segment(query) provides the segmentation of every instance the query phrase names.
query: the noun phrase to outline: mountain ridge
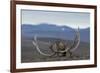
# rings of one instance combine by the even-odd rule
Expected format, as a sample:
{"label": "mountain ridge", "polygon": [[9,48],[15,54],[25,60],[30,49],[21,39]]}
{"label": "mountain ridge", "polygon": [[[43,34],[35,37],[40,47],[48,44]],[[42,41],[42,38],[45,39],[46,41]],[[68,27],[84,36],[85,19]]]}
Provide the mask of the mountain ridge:
{"label": "mountain ridge", "polygon": [[[68,39],[72,40],[74,38],[75,34],[75,33],[74,29],[67,26],[58,26],[55,24],[56,25],[53,24],[49,25],[51,24],[43,23],[45,24],[41,23],[36,25],[28,24],[22,24],[21,27],[22,35],[23,37],[27,37],[31,38],[35,35],[37,35],[41,37],[48,37],[61,38]],[[80,29],[79,32],[80,30],[81,41],[84,41],[89,42],[90,40],[90,28],[86,28],[88,29]]]}

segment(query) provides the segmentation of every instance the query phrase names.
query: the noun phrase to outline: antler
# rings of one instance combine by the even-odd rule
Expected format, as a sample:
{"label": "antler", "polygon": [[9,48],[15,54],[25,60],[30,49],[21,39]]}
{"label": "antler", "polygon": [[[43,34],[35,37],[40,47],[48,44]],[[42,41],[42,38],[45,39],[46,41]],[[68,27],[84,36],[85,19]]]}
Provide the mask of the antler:
{"label": "antler", "polygon": [[33,44],[36,48],[38,52],[42,55],[47,56],[51,56],[55,54],[56,53],[52,50],[50,50],[54,52],[51,54],[47,54],[42,52],[39,47],[37,43],[37,38],[38,37],[34,36],[34,41],[32,42]]}
{"label": "antler", "polygon": [[[37,41],[37,36],[35,34],[34,38],[34,41],[32,42],[33,44],[36,48],[38,52],[42,55],[47,56],[51,56],[57,53],[58,52],[62,53],[65,52],[69,51],[70,50],[72,52],[76,50],[79,45],[80,41],[80,38],[79,27],[76,31],[75,29],[76,35],[74,41],[73,39],[73,43],[70,47],[66,47],[66,49],[64,50],[57,51],[57,45],[53,46],[50,48],[53,53],[51,54],[47,54],[42,52],[39,47]],[[50,41],[49,43],[45,42],[47,43],[40,41],[38,41],[43,43],[46,44],[50,44]]]}
{"label": "antler", "polygon": [[69,49],[72,53],[72,51],[76,50],[79,45],[80,41],[80,38],[79,27],[76,31],[75,29],[76,35],[76,36],[74,40],[73,41],[73,45],[72,43],[71,47],[66,47],[66,49],[64,50],[58,51],[62,53],[64,52],[67,52]]}
{"label": "antler", "polygon": [[70,48],[71,53],[72,52],[76,50],[79,45],[80,41],[80,36],[79,27],[76,31],[75,29],[76,34],[76,38],[75,36],[72,46]]}

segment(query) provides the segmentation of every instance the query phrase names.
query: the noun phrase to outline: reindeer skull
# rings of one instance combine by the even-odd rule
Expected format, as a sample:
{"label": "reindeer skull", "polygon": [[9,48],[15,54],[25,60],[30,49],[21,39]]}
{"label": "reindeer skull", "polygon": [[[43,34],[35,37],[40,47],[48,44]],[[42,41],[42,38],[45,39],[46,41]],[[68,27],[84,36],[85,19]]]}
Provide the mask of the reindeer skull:
{"label": "reindeer skull", "polygon": [[[52,53],[53,54],[46,54],[41,51],[37,42],[37,36],[34,36],[34,39],[33,44],[36,48],[38,52],[42,55],[47,56],[52,56],[56,54],[63,54],[61,55],[67,54],[65,53],[69,51],[72,52],[77,49],[78,45],[79,47],[80,39],[79,27],[77,31],[75,28],[76,36],[74,40],[73,39],[73,44],[69,47],[66,46],[65,43],[64,43],[61,41],[54,43],[51,45],[51,43],[49,43],[50,45],[49,49],[51,49]],[[40,40],[39,42],[41,42]]]}

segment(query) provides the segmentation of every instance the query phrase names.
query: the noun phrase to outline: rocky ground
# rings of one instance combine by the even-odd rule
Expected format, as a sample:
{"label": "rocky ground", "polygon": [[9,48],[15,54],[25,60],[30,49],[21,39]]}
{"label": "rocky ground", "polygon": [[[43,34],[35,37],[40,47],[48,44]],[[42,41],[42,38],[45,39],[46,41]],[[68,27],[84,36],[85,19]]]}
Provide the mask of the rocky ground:
{"label": "rocky ground", "polygon": [[[38,52],[36,48],[32,43],[32,40],[34,39],[27,39],[25,38],[21,40],[21,61],[22,63],[35,62],[39,62],[54,61],[60,61],[75,60],[85,60],[90,58],[90,44],[85,42],[82,42],[81,40],[79,47],[73,52],[72,53],[71,57],[70,55],[69,57],[70,53],[68,51],[66,55],[67,56],[58,56],[56,53],[54,56],[48,57],[42,55]],[[49,42],[49,41],[53,43],[58,40],[60,39],[58,39],[47,38],[43,39],[39,39],[40,41],[44,41],[41,43],[38,43],[40,48],[41,48],[41,51],[45,52],[43,53],[51,54],[52,53],[48,46],[47,45],[43,45],[45,44],[43,42],[48,42]],[[66,40],[65,43],[69,42],[68,46],[71,46],[69,45],[73,42],[70,40],[71,41],[67,40]]]}

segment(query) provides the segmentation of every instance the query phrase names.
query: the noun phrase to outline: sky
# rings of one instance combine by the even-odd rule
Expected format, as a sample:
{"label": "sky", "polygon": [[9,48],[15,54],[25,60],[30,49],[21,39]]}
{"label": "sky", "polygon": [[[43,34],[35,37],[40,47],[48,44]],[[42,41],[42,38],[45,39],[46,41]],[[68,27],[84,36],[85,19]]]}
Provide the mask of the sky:
{"label": "sky", "polygon": [[42,23],[55,24],[59,26],[64,26],[62,25],[67,26],[68,26],[72,28],[79,28],[77,27],[82,28],[86,28],[90,27],[90,13],[82,12],[69,12],[65,11],[67,12],[63,11],[50,11],[36,10],[21,10],[21,12],[22,24],[29,24],[36,25]]}

